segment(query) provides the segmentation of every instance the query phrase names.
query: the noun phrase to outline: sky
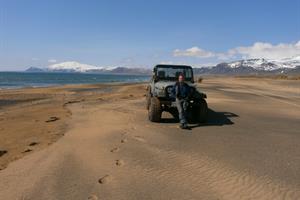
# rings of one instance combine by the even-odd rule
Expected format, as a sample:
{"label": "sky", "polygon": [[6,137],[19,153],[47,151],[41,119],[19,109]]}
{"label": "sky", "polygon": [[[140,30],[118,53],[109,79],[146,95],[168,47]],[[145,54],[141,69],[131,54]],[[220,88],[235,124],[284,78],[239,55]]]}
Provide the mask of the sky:
{"label": "sky", "polygon": [[151,67],[158,63],[187,64],[194,66],[205,66],[239,59],[252,58],[280,59],[300,55],[300,0],[251,0],[246,1],[238,0],[228,0],[224,1],[208,0],[88,0],[0,0],[0,71],[17,71],[32,67],[43,67],[67,61],[74,61],[91,65],[105,67],[114,66],[137,67]]}

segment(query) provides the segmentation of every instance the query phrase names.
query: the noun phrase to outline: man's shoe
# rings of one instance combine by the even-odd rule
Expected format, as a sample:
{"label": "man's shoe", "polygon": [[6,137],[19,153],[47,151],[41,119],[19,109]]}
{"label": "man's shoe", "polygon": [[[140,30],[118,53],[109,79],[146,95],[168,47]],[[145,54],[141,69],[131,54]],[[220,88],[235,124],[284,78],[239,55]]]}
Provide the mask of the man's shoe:
{"label": "man's shoe", "polygon": [[189,129],[188,125],[185,123],[183,125],[183,129]]}
{"label": "man's shoe", "polygon": [[185,127],[183,123],[181,123],[180,126],[181,129],[185,129],[183,128]]}
{"label": "man's shoe", "polygon": [[183,129],[189,129],[188,125],[186,123],[182,123],[181,125],[180,123],[180,128]]}

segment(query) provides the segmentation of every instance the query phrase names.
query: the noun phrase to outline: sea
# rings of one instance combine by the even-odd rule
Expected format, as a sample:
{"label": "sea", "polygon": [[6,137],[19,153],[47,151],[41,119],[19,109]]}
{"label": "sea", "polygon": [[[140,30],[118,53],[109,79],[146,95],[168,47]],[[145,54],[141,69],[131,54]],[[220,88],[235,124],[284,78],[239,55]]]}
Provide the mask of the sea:
{"label": "sea", "polygon": [[108,83],[133,83],[146,82],[150,80],[150,75],[127,75],[105,74],[99,74],[77,73],[47,73],[43,72],[39,73],[35,72],[34,73],[28,72],[0,72],[0,89],[10,89],[30,87],[43,87],[63,85],[70,84],[85,84]]}

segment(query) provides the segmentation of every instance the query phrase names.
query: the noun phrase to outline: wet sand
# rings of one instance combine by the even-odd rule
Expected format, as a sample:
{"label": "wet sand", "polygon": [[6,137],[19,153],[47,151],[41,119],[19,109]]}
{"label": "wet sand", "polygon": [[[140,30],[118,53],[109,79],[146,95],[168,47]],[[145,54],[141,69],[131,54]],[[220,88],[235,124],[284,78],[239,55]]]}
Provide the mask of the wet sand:
{"label": "wet sand", "polygon": [[[0,170],[0,199],[231,199],[297,199],[300,195],[300,86],[299,81],[249,78],[207,78],[199,86],[208,96],[209,118],[206,124],[191,124],[191,130],[181,130],[169,113],[164,113],[162,123],[150,123],[147,119],[147,112],[145,108],[145,84],[70,86],[42,89],[31,89],[12,91],[0,91],[1,98],[8,97],[7,92],[12,96],[5,100],[33,98],[36,100],[7,104],[1,107],[0,148],[8,150],[0,158],[0,162],[4,165],[10,162],[7,168]],[[33,148],[32,152],[22,153],[27,148]],[[23,98],[15,96],[20,94],[29,96]],[[38,143],[30,146],[32,142]]]}

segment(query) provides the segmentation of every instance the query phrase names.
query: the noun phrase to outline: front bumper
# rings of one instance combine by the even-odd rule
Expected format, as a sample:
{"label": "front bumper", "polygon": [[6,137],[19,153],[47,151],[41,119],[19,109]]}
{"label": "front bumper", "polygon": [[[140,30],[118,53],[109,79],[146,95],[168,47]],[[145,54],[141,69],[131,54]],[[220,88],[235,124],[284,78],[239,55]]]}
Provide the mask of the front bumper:
{"label": "front bumper", "polygon": [[[160,99],[161,104],[165,106],[172,107],[176,107],[176,101],[175,100],[169,101],[171,100],[166,100]],[[197,104],[194,100],[190,100],[189,103],[189,105],[193,105]]]}

